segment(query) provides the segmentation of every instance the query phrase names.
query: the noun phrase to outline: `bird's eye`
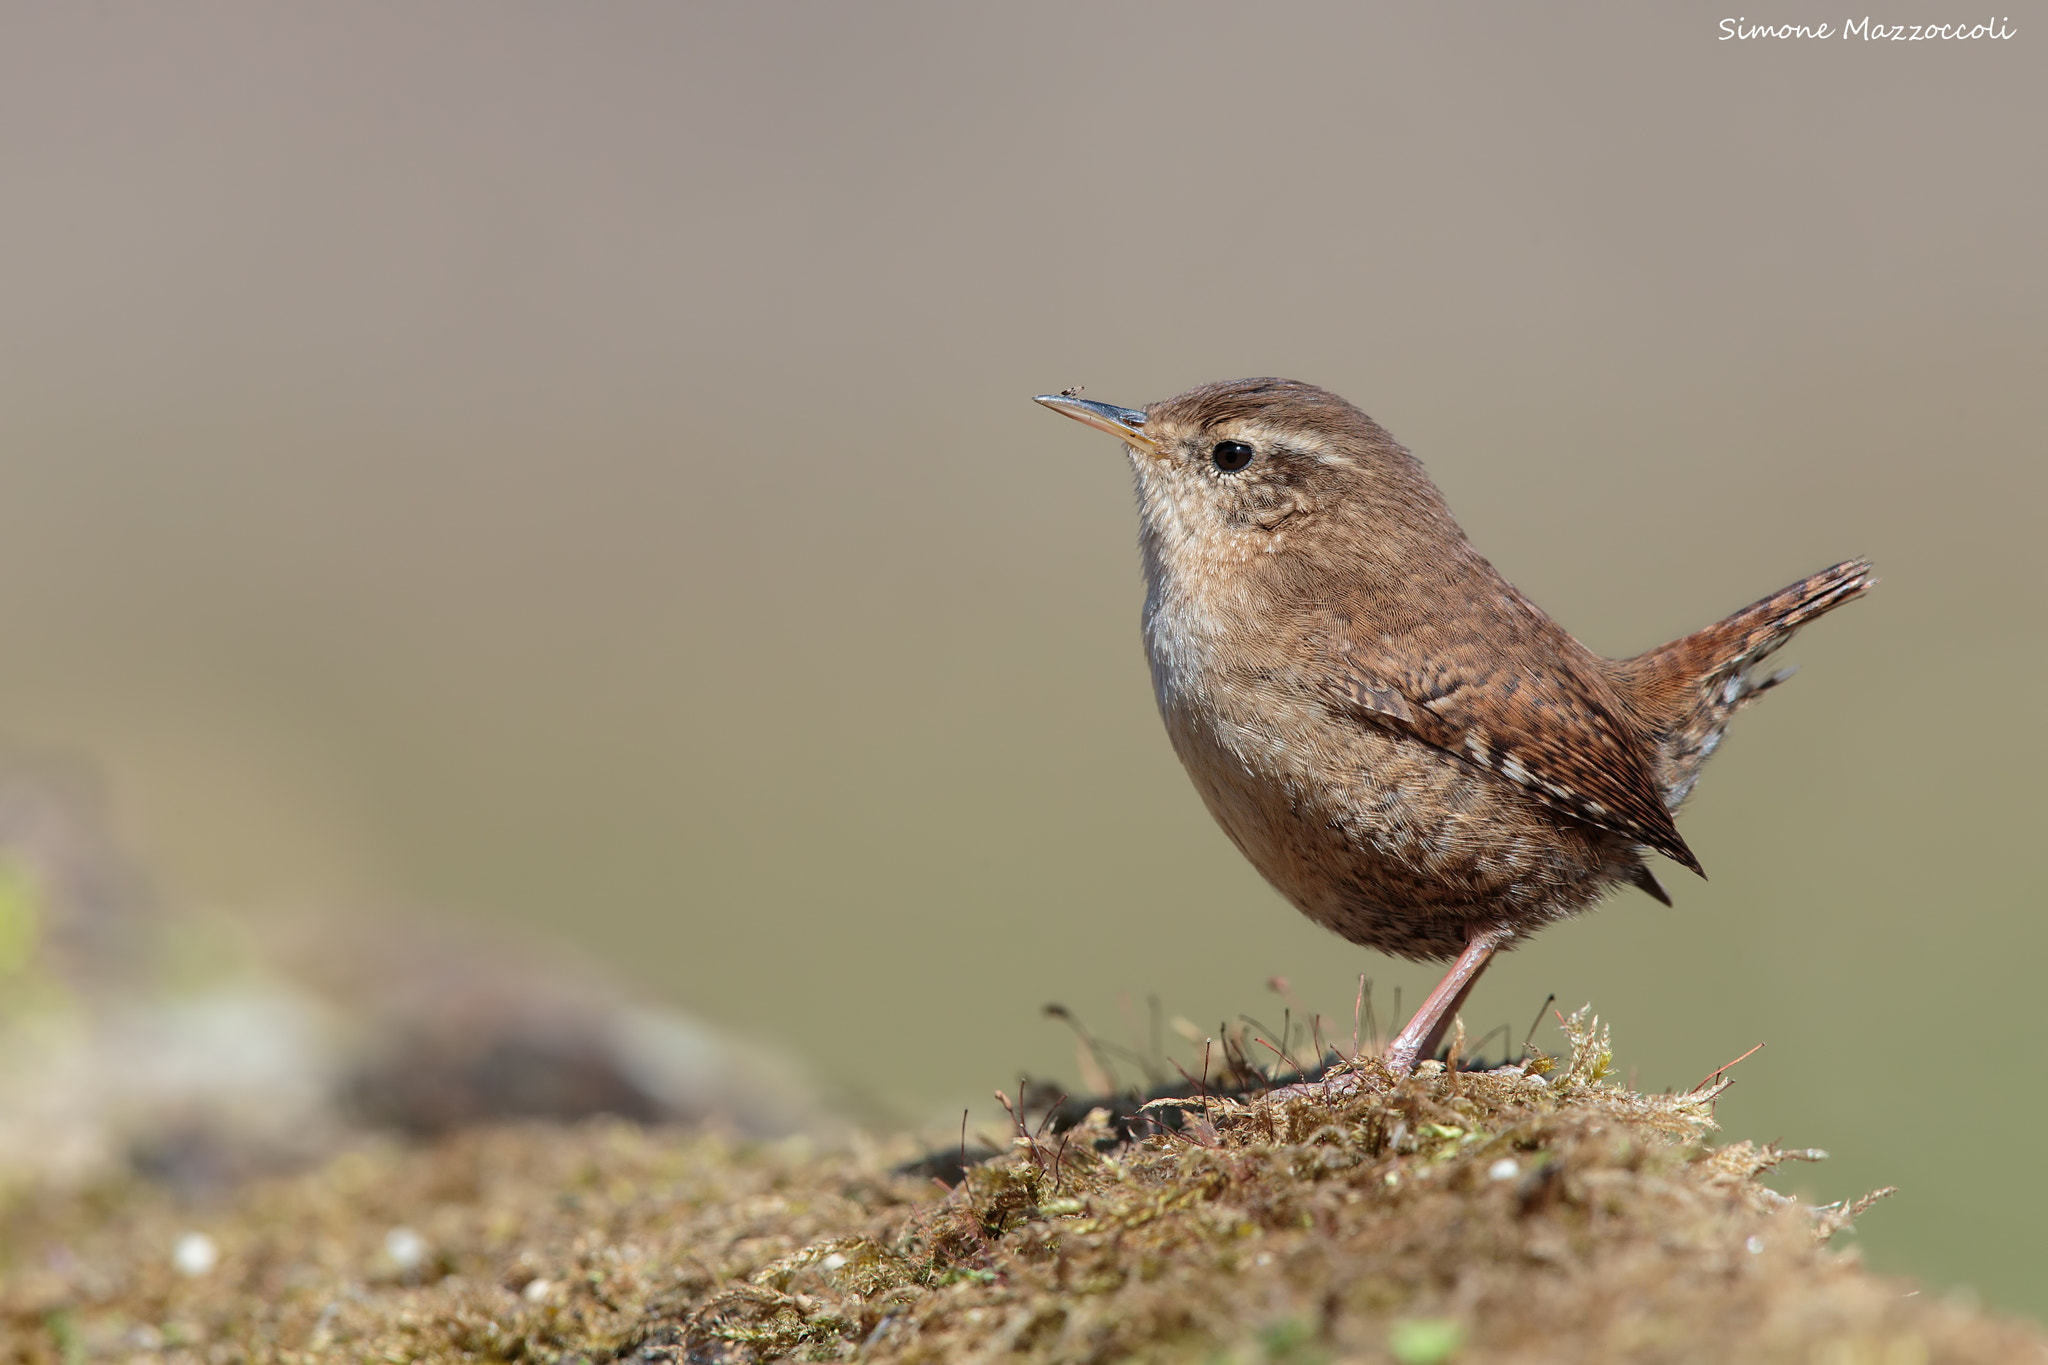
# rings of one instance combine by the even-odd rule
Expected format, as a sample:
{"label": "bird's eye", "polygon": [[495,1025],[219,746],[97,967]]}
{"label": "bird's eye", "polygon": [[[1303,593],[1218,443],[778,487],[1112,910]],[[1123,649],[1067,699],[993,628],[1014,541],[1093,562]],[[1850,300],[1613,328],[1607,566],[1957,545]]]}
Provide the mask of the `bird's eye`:
{"label": "bird's eye", "polygon": [[1256,454],[1252,445],[1241,441],[1227,440],[1216,443],[1212,452],[1212,459],[1218,469],[1225,472],[1235,472],[1245,469],[1251,462]]}

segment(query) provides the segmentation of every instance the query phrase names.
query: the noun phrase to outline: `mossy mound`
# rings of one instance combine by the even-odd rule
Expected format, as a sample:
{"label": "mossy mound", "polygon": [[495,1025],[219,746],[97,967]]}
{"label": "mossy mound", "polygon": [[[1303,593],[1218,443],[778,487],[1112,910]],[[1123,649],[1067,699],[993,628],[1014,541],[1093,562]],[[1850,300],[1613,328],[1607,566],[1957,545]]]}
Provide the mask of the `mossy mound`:
{"label": "mossy mound", "polygon": [[1856,1210],[1802,1206],[1761,1186],[1758,1176],[1791,1153],[1749,1144],[1707,1147],[1714,1090],[1646,1097],[1608,1083],[1605,1035],[1574,1020],[1572,1056],[1478,1074],[1431,1065],[1399,1082],[1372,1061],[1252,1100],[1183,1100],[1178,1130],[1113,1143],[1104,1117],[1060,1135],[1028,1135],[949,1191],[890,1172],[908,1152],[882,1146],[825,1152],[609,1124],[472,1131],[426,1147],[366,1147],[306,1175],[252,1185],[203,1213],[144,1183],[68,1195],[18,1193],[5,1210],[0,1359],[49,1362],[146,1357],[222,1364],[247,1360],[752,1362],[779,1359],[1121,1361],[1832,1361],[1880,1364],[2048,1359],[2043,1337],[1869,1275],[1824,1243]]}

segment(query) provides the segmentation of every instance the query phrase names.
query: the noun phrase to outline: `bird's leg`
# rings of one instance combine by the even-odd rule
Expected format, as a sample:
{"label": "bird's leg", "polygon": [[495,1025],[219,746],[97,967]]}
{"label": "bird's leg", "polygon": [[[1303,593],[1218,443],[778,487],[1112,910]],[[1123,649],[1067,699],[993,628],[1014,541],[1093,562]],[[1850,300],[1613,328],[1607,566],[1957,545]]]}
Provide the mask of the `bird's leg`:
{"label": "bird's leg", "polygon": [[1419,1059],[1434,1054],[1450,1025],[1496,950],[1511,936],[1507,930],[1492,929],[1475,931],[1454,964],[1381,1056],[1384,1062],[1397,1076],[1410,1073]]}

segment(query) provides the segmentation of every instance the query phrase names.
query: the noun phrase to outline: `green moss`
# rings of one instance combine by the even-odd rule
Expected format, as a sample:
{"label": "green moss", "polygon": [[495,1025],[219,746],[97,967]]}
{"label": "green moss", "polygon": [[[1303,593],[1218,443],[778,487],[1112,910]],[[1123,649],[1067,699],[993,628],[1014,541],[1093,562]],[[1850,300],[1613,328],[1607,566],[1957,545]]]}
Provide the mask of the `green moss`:
{"label": "green moss", "polygon": [[1458,1322],[1440,1318],[1399,1320],[1393,1323],[1388,1335],[1388,1348],[1400,1365],[1439,1365],[1453,1358],[1463,1341],[1464,1331]]}
{"label": "green moss", "polygon": [[[146,1184],[17,1195],[0,1216],[8,1263],[0,1300],[0,1360],[48,1362],[158,1355],[175,1361],[748,1361],[811,1359],[1243,1363],[1746,1360],[1996,1361],[2043,1349],[2038,1335],[1875,1279],[1825,1243],[1858,1209],[1811,1209],[1770,1192],[1758,1177],[1793,1153],[1747,1143],[1710,1147],[1713,1091],[1646,1097],[1609,1084],[1606,1034],[1575,1018],[1569,1056],[1478,1075],[1431,1066],[1401,1082],[1371,1062],[1258,1099],[1178,1101],[1180,1130],[1116,1146],[1104,1112],[1064,1135],[1027,1135],[949,1190],[889,1173],[910,1151],[899,1144],[826,1151],[608,1125],[475,1131],[429,1147],[367,1146],[304,1176],[249,1186],[211,1210],[186,1209]],[[209,1274],[180,1276],[170,1250],[187,1231],[210,1236],[220,1255]]]}

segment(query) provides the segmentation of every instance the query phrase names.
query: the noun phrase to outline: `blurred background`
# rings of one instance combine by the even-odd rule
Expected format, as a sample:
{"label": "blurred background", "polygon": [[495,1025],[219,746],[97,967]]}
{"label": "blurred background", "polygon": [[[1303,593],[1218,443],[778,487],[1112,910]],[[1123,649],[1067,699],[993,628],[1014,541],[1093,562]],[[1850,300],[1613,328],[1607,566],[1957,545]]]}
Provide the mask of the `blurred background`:
{"label": "blurred background", "polygon": [[1788,1183],[1823,1199],[1898,1184],[1859,1234],[1872,1264],[2041,1314],[2048,1214],[2032,1137],[2048,1122],[2035,983],[2048,938],[2038,877],[2044,762],[2042,532],[2048,14],[2015,10],[2005,42],[1719,41],[1722,13],[1696,5],[349,5],[204,5],[10,8],[0,34],[0,735],[22,762],[87,773],[157,898],[232,925],[371,915],[559,952],[707,1025],[790,1054],[840,1100],[883,1122],[945,1126],[1023,1071],[1077,1080],[1071,1038],[1040,1007],[1057,999],[1114,1040],[1142,1039],[1150,1006],[1200,1024],[1281,1011],[1267,979],[1348,1026],[1359,973],[1412,1001],[1436,974],[1332,939],[1270,893],[1211,824],[1166,746],[1145,680],[1129,476],[1115,444],[1028,403],[1063,385],[1133,406],[1218,377],[1288,374],[1350,396],[1423,457],[1482,550],[1593,648],[1633,654],[1853,553],[1876,558],[1882,589],[1794,642],[1801,678],[1739,722],[1684,821],[1711,883],[1665,868],[1677,910],[1632,895],[1538,938],[1488,975],[1467,1022],[1522,1032],[1547,994],[1600,1007],[1638,1084],[1685,1087],[1761,1040],[1720,1111],[1729,1134],[1834,1151]]}

